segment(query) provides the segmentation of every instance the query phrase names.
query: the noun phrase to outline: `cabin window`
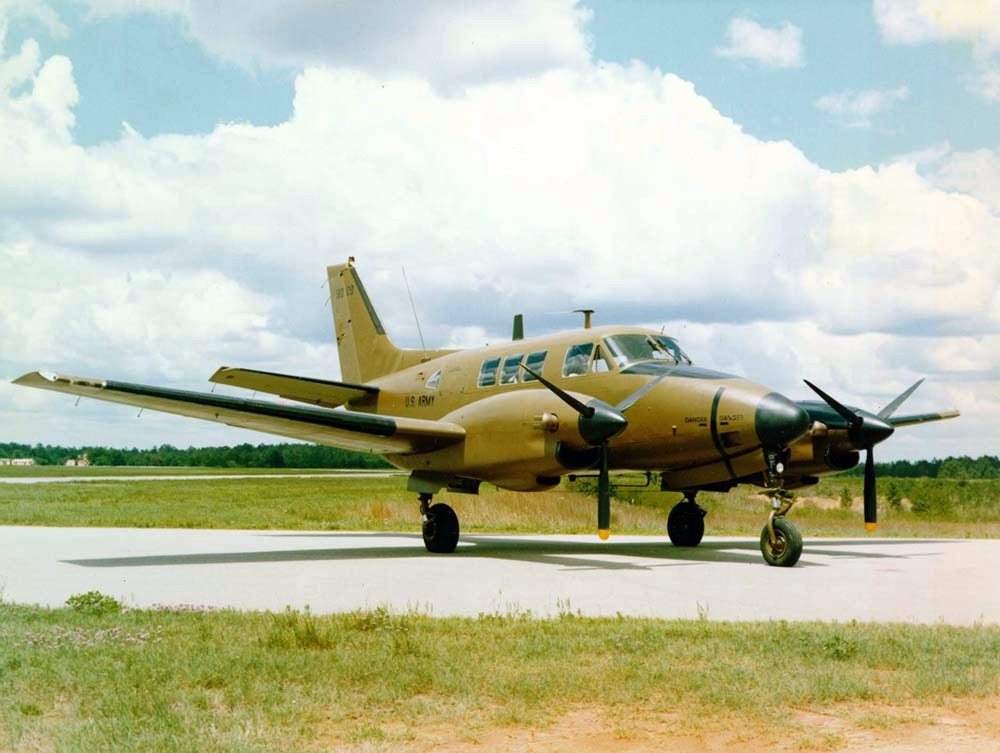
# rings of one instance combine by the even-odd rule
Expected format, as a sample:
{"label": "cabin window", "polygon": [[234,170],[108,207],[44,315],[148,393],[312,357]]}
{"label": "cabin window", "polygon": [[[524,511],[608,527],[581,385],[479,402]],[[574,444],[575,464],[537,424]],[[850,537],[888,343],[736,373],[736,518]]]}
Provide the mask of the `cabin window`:
{"label": "cabin window", "polygon": [[503,385],[518,383],[518,377],[521,370],[520,365],[523,358],[523,354],[509,355],[504,361],[501,371],[500,382]]}
{"label": "cabin window", "polygon": [[[541,373],[547,355],[547,351],[540,351],[529,354],[525,361],[525,366],[537,374]],[[536,377],[527,371],[522,372],[522,382],[536,381]]]}
{"label": "cabin window", "polygon": [[590,367],[591,355],[595,345],[591,342],[571,346],[567,351],[564,361],[562,375],[566,377],[578,376],[587,374]]}
{"label": "cabin window", "polygon": [[442,370],[438,369],[429,377],[425,384],[425,388],[431,390],[438,389],[439,387],[442,376]]}
{"label": "cabin window", "polygon": [[478,379],[478,387],[485,387],[494,386],[497,381],[497,374],[500,364],[501,359],[498,357],[485,360],[482,364]]}

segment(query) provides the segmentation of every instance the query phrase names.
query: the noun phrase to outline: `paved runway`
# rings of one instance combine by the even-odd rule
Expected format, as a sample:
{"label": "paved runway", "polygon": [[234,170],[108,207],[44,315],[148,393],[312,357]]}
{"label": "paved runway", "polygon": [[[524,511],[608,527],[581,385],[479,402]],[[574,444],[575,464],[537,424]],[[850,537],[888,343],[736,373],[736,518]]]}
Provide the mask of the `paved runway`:
{"label": "paved runway", "polygon": [[664,538],[620,536],[603,543],[590,536],[466,535],[453,555],[428,555],[418,534],[380,533],[0,527],[0,598],[8,602],[61,606],[70,595],[98,589],[136,607],[194,605],[264,610],[310,607],[315,614],[387,607],[400,612],[412,610],[437,616],[500,613],[624,615],[721,620],[821,620],[967,624],[1000,623],[1000,540],[807,539],[800,565],[789,570],[764,565],[756,540],[708,537],[698,549],[674,549]]}

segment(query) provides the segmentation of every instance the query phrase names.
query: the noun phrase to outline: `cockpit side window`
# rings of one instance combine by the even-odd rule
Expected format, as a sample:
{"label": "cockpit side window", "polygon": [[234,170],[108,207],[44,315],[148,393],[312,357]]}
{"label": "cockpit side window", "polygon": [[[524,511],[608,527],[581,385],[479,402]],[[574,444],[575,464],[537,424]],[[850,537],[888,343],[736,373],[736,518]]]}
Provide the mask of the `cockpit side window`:
{"label": "cockpit side window", "polygon": [[591,342],[569,346],[564,361],[562,375],[566,377],[578,376],[587,374],[590,364],[590,359],[595,345]]}
{"label": "cockpit side window", "polygon": [[603,344],[618,367],[623,368],[636,362],[665,361],[681,364],[691,364],[691,360],[683,351],[675,339],[660,335],[632,334],[624,334],[606,337]]}
{"label": "cockpit side window", "polygon": [[524,354],[508,355],[503,363],[500,379],[500,384],[504,385],[509,384],[514,384],[518,383],[519,374],[521,370],[520,365]]}
{"label": "cockpit side window", "polygon": [[437,389],[439,388],[442,375],[442,370],[438,369],[428,378],[425,384],[425,388],[431,390]]}

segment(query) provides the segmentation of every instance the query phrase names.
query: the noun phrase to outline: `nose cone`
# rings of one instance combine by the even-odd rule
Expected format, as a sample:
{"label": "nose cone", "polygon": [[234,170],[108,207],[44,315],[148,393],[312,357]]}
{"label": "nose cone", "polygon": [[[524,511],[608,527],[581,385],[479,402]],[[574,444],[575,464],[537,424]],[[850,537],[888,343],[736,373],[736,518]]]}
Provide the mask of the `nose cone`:
{"label": "nose cone", "polygon": [[778,451],[786,447],[809,431],[812,422],[807,412],[795,403],[782,395],[773,392],[764,396],[757,405],[755,416],[755,431],[763,447],[768,450]]}

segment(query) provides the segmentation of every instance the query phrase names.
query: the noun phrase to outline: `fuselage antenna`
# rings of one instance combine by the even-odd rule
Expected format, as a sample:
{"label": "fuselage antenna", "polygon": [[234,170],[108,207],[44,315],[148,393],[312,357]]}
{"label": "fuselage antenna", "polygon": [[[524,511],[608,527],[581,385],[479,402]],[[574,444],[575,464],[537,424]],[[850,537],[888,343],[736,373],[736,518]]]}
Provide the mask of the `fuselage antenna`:
{"label": "fuselage antenna", "polygon": [[424,353],[424,360],[426,360],[427,350],[422,333],[417,312],[412,294],[405,271],[405,267],[401,267],[404,281],[407,291],[414,317],[422,349]]}

